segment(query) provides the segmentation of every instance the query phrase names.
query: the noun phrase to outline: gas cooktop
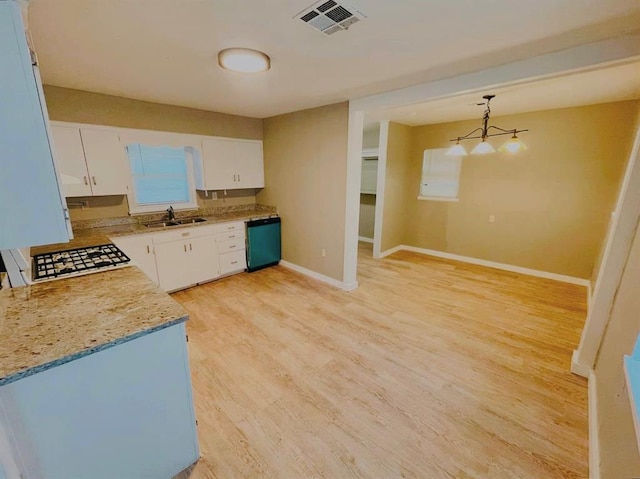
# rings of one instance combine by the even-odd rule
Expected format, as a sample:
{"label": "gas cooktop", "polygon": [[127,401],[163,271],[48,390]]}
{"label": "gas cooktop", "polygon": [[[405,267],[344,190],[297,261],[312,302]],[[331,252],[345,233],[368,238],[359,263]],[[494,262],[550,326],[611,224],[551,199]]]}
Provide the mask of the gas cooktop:
{"label": "gas cooktop", "polygon": [[125,254],[113,244],[105,244],[103,245],[73,249],[57,252],[40,254],[33,257],[33,281],[52,279],[77,275],[104,269],[114,268],[120,266],[125,265],[131,261]]}

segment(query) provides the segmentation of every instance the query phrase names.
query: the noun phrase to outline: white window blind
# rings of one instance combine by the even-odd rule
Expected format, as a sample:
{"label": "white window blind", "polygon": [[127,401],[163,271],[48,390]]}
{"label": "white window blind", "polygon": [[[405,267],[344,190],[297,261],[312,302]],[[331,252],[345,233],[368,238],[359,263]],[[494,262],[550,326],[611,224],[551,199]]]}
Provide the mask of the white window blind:
{"label": "white window blind", "polygon": [[420,198],[429,199],[458,199],[460,171],[461,171],[461,157],[445,155],[446,149],[425,149],[423,156],[422,175],[420,187]]}
{"label": "white window blind", "polygon": [[184,148],[176,148],[165,146],[151,146],[140,144],[127,145],[134,196],[135,210],[148,210],[157,204],[159,209],[163,209],[168,205],[186,205],[193,202],[191,183],[189,178],[190,170]]}

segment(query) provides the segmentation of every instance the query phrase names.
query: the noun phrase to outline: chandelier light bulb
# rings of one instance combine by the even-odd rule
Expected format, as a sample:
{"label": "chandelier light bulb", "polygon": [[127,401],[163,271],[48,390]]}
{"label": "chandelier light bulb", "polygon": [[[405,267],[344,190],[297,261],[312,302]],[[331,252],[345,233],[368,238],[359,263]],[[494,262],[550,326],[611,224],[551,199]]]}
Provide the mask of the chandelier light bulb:
{"label": "chandelier light bulb", "polygon": [[476,146],[471,152],[472,156],[474,154],[486,154],[493,153],[495,152],[495,148],[489,143],[485,140],[481,140],[483,141],[477,145]]}
{"label": "chandelier light bulb", "polygon": [[499,150],[501,152],[515,153],[526,150],[527,146],[514,134],[514,136],[502,145]]}

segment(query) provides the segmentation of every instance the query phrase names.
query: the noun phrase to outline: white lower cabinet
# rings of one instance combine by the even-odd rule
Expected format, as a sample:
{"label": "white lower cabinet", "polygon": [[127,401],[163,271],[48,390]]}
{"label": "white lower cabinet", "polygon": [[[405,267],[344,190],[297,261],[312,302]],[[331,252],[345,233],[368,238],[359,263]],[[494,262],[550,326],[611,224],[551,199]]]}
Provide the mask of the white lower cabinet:
{"label": "white lower cabinet", "polygon": [[132,261],[137,266],[152,280],[156,283],[159,283],[152,235],[146,235],[134,235],[130,236],[113,238],[114,244],[124,252]]}
{"label": "white lower cabinet", "polygon": [[190,228],[176,229],[161,232],[121,237],[115,237],[111,240],[144,272],[164,290],[168,292],[174,291],[215,279],[221,276],[240,272],[246,270],[245,239],[244,221],[202,225]]}
{"label": "white lower cabinet", "polygon": [[219,254],[221,275],[226,275],[245,270],[246,266],[245,235],[244,224],[232,223],[225,226],[216,236],[217,250]]}
{"label": "white lower cabinet", "polygon": [[174,241],[155,245],[156,261],[159,281],[159,285],[166,291],[172,291],[183,288],[196,283],[191,281],[190,266],[192,262],[190,260],[187,241]]}
{"label": "white lower cabinet", "polygon": [[242,250],[231,252],[230,253],[220,254],[220,269],[221,275],[226,275],[246,269],[246,258],[245,251],[243,248]]}

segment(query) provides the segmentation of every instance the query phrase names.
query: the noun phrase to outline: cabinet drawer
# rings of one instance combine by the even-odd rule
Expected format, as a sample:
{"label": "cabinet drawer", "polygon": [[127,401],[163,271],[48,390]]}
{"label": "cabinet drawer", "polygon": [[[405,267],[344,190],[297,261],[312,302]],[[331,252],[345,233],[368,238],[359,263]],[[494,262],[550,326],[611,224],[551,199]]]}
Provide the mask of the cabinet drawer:
{"label": "cabinet drawer", "polygon": [[245,239],[245,230],[240,231],[230,231],[222,233],[218,233],[216,236],[216,243],[220,243],[232,240]]}
{"label": "cabinet drawer", "polygon": [[217,243],[218,249],[219,254],[222,254],[234,251],[245,250],[245,242],[244,238],[237,238],[239,239],[234,239],[222,242]]}
{"label": "cabinet drawer", "polygon": [[244,234],[245,229],[245,225],[244,221],[234,221],[236,222],[220,223],[215,225],[217,233],[232,232],[241,232]]}
{"label": "cabinet drawer", "polygon": [[220,271],[222,275],[243,270],[246,268],[246,259],[244,249],[239,251],[234,251],[229,253],[221,254],[220,257]]}

